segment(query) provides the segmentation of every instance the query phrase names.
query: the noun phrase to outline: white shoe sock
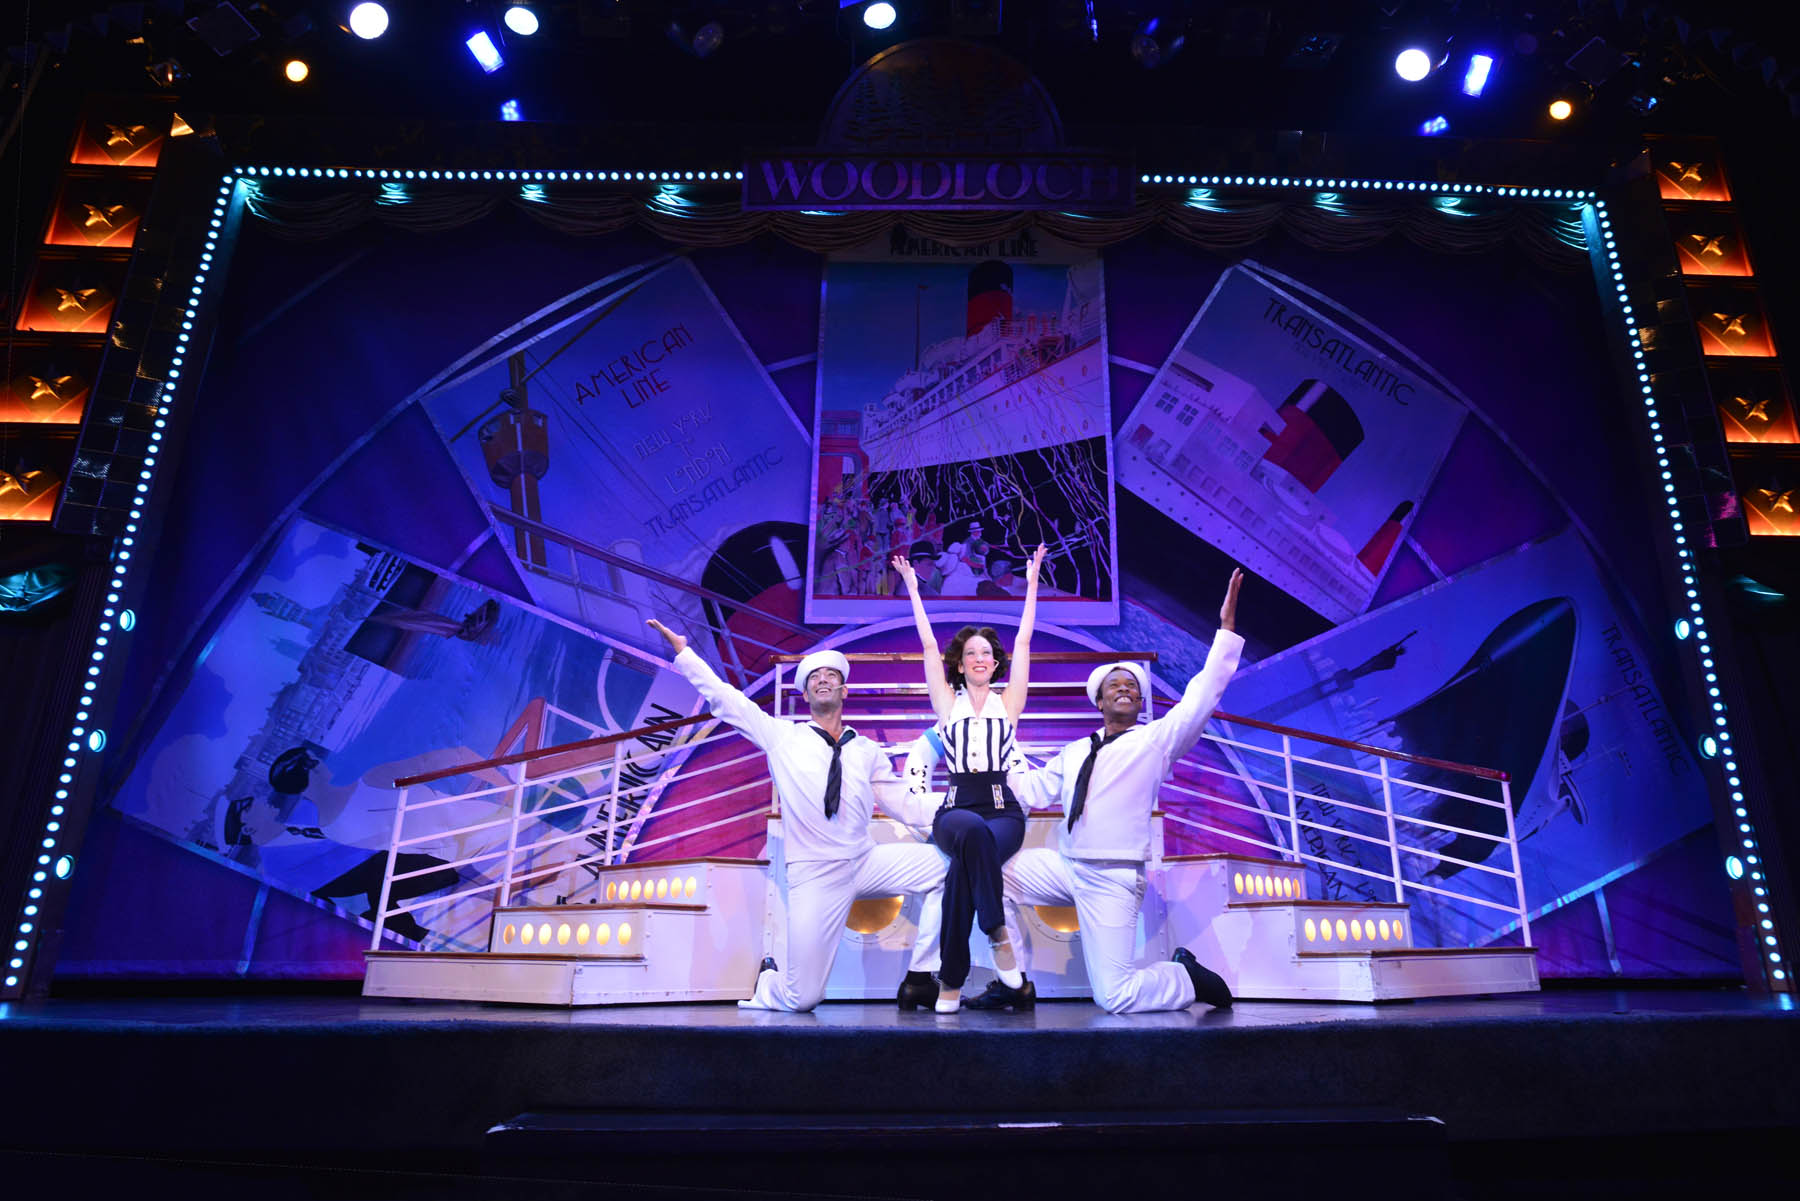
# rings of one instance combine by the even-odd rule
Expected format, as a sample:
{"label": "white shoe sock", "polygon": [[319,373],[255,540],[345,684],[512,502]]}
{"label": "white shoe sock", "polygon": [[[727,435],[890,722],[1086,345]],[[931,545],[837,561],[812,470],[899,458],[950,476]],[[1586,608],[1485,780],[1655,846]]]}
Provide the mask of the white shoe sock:
{"label": "white shoe sock", "polygon": [[941,1014],[949,1014],[958,1012],[960,1008],[960,989],[940,987],[939,994],[935,1004],[935,1012]]}
{"label": "white shoe sock", "polygon": [[1006,987],[1016,990],[1022,987],[1024,980],[1023,974],[1018,968],[1008,930],[1003,926],[997,935],[990,936],[990,949],[998,977]]}

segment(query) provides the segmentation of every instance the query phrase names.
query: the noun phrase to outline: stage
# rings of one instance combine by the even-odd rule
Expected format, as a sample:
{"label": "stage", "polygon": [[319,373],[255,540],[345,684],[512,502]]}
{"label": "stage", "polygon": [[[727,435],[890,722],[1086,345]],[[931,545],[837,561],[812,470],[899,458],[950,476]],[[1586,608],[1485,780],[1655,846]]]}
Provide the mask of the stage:
{"label": "stage", "polygon": [[[1344,1174],[1334,1193],[1471,1196],[1527,1185],[1541,1194],[1594,1196],[1635,1181],[1634,1194],[1713,1164],[1738,1176],[1758,1172],[1757,1153],[1800,1130],[1800,1016],[1786,1000],[1755,1000],[1736,990],[1576,991],[1383,1005],[1244,1002],[1234,1009],[1115,1018],[1082,1001],[1046,1002],[1027,1015],[898,1013],[891,1005],[830,1003],[805,1016],[705,1005],[546,1009],[316,997],[66,999],[0,1009],[0,1060],[23,1086],[6,1097],[4,1163],[44,1181],[141,1182],[150,1170],[191,1194],[452,1196],[453,1178],[517,1178],[505,1195],[562,1195],[555,1180],[606,1180],[787,1195],[954,1196],[976,1194],[994,1161],[1043,1195],[1130,1180],[1147,1188],[1187,1177],[1294,1192]],[[857,1166],[853,1180],[831,1174],[837,1160]],[[1589,1186],[1571,1189],[1566,1161]]]}

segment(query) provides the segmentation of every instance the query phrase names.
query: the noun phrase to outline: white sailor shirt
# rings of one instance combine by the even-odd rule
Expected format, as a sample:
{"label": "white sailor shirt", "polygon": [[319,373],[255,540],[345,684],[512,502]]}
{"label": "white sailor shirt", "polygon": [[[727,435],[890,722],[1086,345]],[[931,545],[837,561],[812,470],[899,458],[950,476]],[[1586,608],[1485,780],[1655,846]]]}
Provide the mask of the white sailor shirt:
{"label": "white sailor shirt", "polygon": [[905,821],[912,815],[906,788],[878,743],[858,736],[841,745],[841,798],[836,815],[828,818],[824,810],[824,797],[832,750],[816,725],[773,717],[735,687],[724,682],[690,646],[677,655],[672,664],[702,695],[712,713],[734,727],[765,753],[781,805],[787,863],[857,859],[874,847],[868,827],[876,805]]}
{"label": "white sailor shirt", "polygon": [[1041,769],[1014,773],[1010,782],[1023,803],[1034,809],[1060,804],[1066,817],[1059,823],[1059,850],[1070,859],[1144,862],[1149,857],[1151,817],[1161,785],[1178,761],[1195,745],[1237,668],[1245,640],[1234,632],[1221,630],[1214,638],[1204,668],[1190,680],[1180,701],[1160,718],[1134,727],[1098,751],[1083,811],[1071,830],[1066,816],[1072,806],[1077,778],[1093,744],[1089,738],[1068,743]]}

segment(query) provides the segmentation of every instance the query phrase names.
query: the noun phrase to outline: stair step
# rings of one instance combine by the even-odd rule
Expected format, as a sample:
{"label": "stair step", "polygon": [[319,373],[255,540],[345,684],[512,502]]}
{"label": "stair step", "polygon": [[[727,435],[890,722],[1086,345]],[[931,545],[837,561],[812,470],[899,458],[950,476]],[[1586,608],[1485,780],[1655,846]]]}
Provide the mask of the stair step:
{"label": "stair step", "polygon": [[1409,911],[1410,907],[1402,903],[1335,900],[1289,899],[1234,900],[1230,902],[1233,908],[1260,908],[1289,907],[1297,909],[1323,909]]}
{"label": "stair step", "polygon": [[1336,949],[1328,950],[1301,949],[1297,954],[1307,958],[1346,958],[1365,957],[1388,958],[1436,958],[1514,956],[1535,958],[1538,949],[1530,947],[1454,948],[1408,947],[1402,948]]}

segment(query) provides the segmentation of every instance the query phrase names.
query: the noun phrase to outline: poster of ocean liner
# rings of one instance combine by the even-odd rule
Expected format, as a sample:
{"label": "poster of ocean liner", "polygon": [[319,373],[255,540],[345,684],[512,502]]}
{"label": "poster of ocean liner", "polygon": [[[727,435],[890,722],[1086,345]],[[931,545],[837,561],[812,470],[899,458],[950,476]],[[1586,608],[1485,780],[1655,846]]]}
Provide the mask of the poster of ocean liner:
{"label": "poster of ocean liner", "polygon": [[[1578,530],[1521,547],[1242,670],[1232,681],[1229,704],[1235,714],[1406,753],[1500,770],[1510,776],[1510,819],[1497,783],[1427,764],[1386,763],[1358,749],[1295,741],[1300,850],[1322,855],[1328,843],[1340,868],[1324,868],[1316,897],[1392,901],[1384,794],[1392,801],[1407,901],[1425,942],[1442,946],[1481,945],[1514,928],[1518,889],[1505,839],[1510,828],[1519,841],[1527,910],[1538,913],[1567,903],[1649,859],[1708,821],[1710,812],[1700,767],[1652,672],[1644,632],[1614,592]],[[1251,752],[1242,761],[1272,816],[1269,835],[1284,844],[1291,838],[1281,761]],[[1278,736],[1222,719],[1232,738],[1277,751]]]}
{"label": "poster of ocean liner", "polygon": [[951,247],[896,227],[892,235],[832,257],[827,264],[821,321],[806,617],[811,621],[864,621],[906,613],[906,593],[888,564],[894,555],[906,555],[917,569],[923,594],[959,609],[1016,616],[1023,595],[1025,559],[1040,542],[1049,547],[1040,585],[1041,616],[1067,624],[1116,624],[1118,607],[1103,277],[1099,256],[1029,230],[981,245]]}
{"label": "poster of ocean liner", "polygon": [[1225,272],[1120,429],[1119,482],[1208,542],[1335,623],[1364,612],[1466,415],[1464,405],[1397,349],[1385,347],[1358,317],[1244,263]]}
{"label": "poster of ocean liner", "polygon": [[713,661],[744,679],[758,674],[774,641],[742,608],[731,622],[719,602],[702,604],[695,591],[654,582],[640,565],[791,621],[797,617],[807,452],[805,431],[693,264],[683,259],[658,265],[655,261],[574,296],[546,322],[542,315],[500,333],[467,367],[424,400],[425,408],[537,602],[555,614],[657,654],[661,641],[643,623],[652,615],[671,617],[689,629],[730,627],[735,637]]}
{"label": "poster of ocean liner", "polygon": [[[113,801],[119,812],[198,854],[214,857],[279,889],[367,920],[379,898],[401,779],[520,751],[598,737],[693,713],[698,699],[685,681],[603,638],[489,595],[466,583],[339,531],[298,518],[285,531],[262,568],[246,577],[165,721],[146,745]],[[495,897],[477,889],[503,874],[515,794],[524,813],[517,847],[516,871],[543,870],[527,895],[550,901],[592,878],[573,862],[621,852],[655,797],[652,781],[671,755],[681,755],[690,731],[644,735],[629,745],[638,758],[618,773],[623,804],[613,821],[603,812],[614,793],[611,747],[580,750],[525,764],[454,776],[412,788],[390,903],[409,908],[387,928],[429,949],[478,949]],[[555,782],[541,777],[585,768]]]}

